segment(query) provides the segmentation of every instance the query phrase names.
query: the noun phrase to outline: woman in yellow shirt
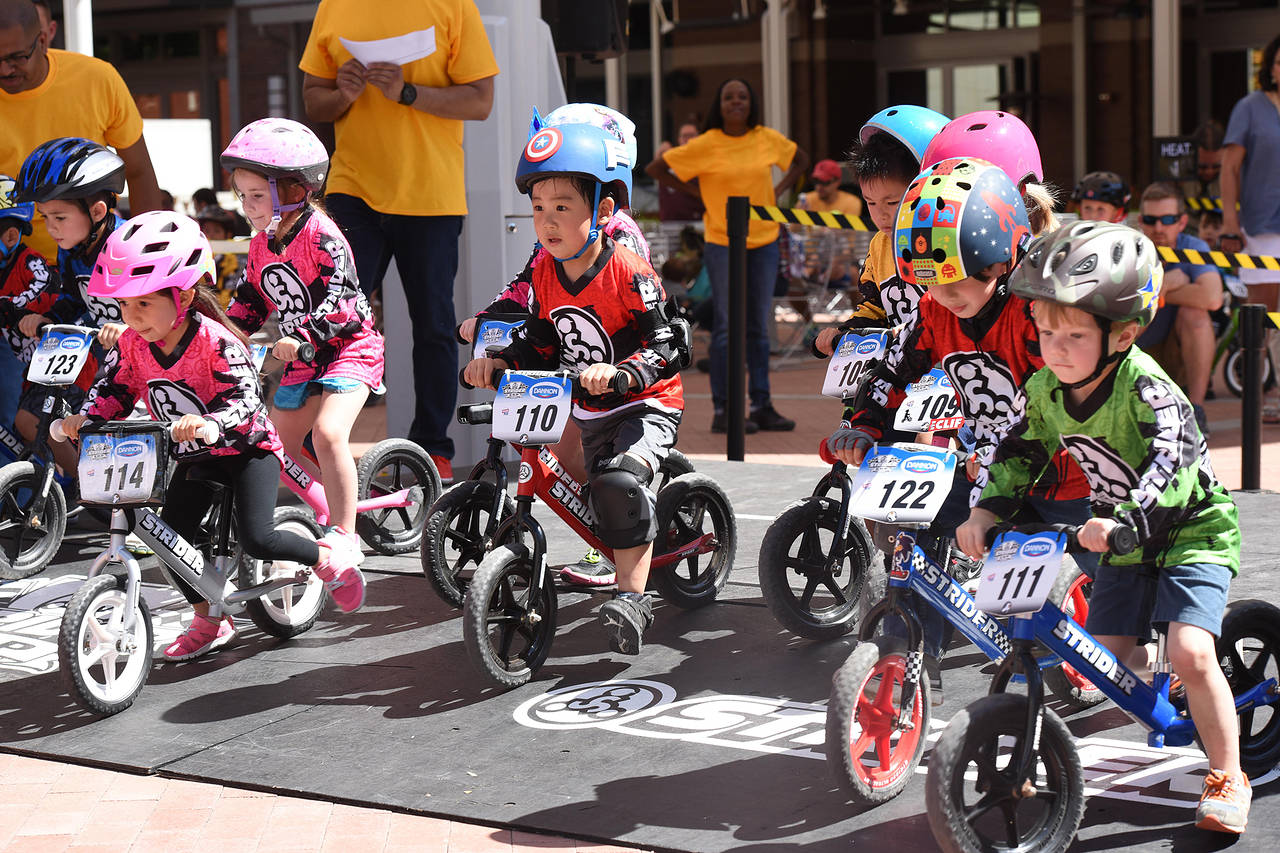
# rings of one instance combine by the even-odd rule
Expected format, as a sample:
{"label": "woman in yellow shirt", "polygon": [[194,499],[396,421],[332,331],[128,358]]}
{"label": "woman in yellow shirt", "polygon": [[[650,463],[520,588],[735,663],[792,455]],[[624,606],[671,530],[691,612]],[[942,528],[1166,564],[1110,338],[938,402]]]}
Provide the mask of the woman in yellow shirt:
{"label": "woman in yellow shirt", "polygon": [[[704,205],[705,246],[704,261],[712,286],[714,317],[711,350],[711,384],[714,407],[712,432],[726,431],[728,315],[728,247],[726,201],[732,195],[747,195],[753,205],[775,205],[777,196],[789,189],[808,167],[808,157],[793,141],[759,122],[759,103],[747,81],[732,78],[721,84],[707,117],[703,133],[686,144],[663,152],[646,167],[646,173],[662,184],[699,197]],[[769,325],[774,287],[779,271],[778,224],[752,220],[749,226],[747,272],[747,346],[748,380],[751,411],[746,430],[794,430],[795,422],[780,415],[772,405],[769,382]],[[773,166],[786,171],[776,186],[773,182]]]}

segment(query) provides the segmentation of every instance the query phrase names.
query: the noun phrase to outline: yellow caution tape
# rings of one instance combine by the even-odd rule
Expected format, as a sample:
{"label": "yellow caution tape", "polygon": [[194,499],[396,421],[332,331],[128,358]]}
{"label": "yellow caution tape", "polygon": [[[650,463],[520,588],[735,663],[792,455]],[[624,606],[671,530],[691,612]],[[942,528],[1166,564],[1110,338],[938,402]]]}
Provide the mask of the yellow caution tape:
{"label": "yellow caution tape", "polygon": [[1229,253],[1218,251],[1202,252],[1195,250],[1178,250],[1160,245],[1157,250],[1164,261],[1172,263],[1181,262],[1202,265],[1210,265],[1226,269],[1236,268],[1254,270],[1262,269],[1280,272],[1280,259],[1269,256],[1254,256],[1241,253]]}
{"label": "yellow caution tape", "polygon": [[772,206],[752,205],[750,209],[750,218],[758,220],[779,222],[785,224],[794,224],[824,227],[847,230],[868,231],[867,227],[860,219],[852,219],[844,214],[833,212],[818,212],[794,208],[781,208]]}

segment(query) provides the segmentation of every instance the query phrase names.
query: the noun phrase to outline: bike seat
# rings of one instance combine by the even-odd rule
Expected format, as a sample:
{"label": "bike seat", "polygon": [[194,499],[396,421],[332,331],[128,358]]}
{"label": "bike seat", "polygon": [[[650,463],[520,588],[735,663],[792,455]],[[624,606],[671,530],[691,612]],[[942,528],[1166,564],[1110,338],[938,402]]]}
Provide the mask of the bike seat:
{"label": "bike seat", "polygon": [[191,481],[197,481],[224,487],[230,487],[232,483],[229,471],[226,466],[216,464],[212,461],[202,461],[192,465],[188,470],[186,478]]}
{"label": "bike seat", "polygon": [[492,423],[493,403],[484,403],[458,406],[457,419],[460,424],[487,424]]}

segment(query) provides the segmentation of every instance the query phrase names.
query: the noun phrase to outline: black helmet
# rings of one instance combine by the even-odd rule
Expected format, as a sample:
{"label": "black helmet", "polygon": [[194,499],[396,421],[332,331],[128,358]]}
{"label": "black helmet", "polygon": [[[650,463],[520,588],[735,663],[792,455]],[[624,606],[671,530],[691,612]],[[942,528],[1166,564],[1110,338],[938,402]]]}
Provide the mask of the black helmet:
{"label": "black helmet", "polygon": [[1110,204],[1120,208],[1126,208],[1131,198],[1130,186],[1117,174],[1109,171],[1096,171],[1085,175],[1077,185],[1072,195],[1073,201],[1094,200]]}

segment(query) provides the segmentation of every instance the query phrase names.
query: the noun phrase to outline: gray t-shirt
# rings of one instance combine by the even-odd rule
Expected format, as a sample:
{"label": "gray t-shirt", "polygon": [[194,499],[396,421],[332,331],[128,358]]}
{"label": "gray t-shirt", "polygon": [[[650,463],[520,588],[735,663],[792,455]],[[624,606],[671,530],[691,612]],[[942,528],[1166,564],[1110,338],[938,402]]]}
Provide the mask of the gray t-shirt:
{"label": "gray t-shirt", "polygon": [[1242,98],[1232,110],[1223,144],[1237,144],[1243,146],[1246,152],[1240,179],[1240,224],[1247,233],[1253,235],[1280,233],[1280,112],[1263,91],[1256,91]]}

